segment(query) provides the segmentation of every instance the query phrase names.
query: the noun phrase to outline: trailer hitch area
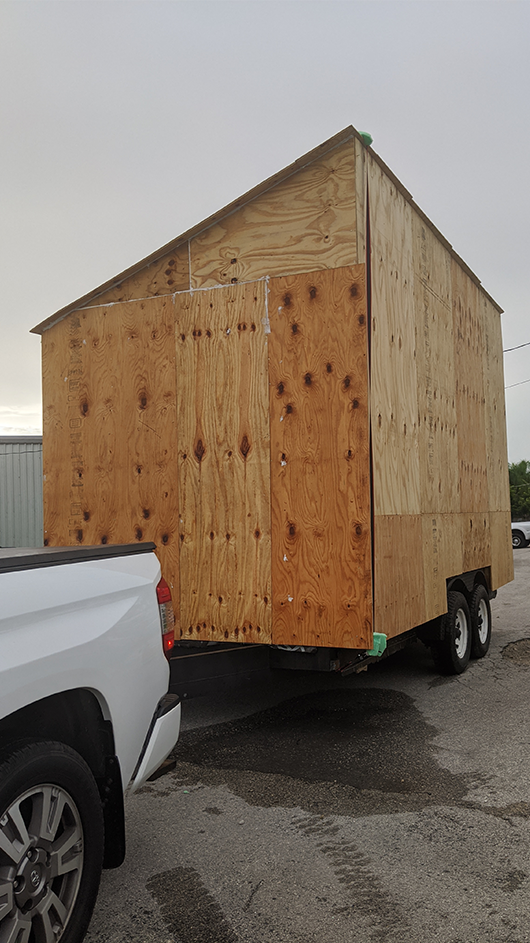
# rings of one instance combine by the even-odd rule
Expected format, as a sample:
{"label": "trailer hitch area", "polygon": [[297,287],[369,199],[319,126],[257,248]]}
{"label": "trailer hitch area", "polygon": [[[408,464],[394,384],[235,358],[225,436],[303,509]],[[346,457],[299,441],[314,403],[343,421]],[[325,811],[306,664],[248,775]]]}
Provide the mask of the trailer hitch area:
{"label": "trailer hitch area", "polygon": [[358,654],[354,660],[347,663],[338,670],[343,677],[353,673],[359,673],[367,670],[369,664],[381,657],[387,648],[387,636],[383,633],[373,633],[373,645],[372,649]]}

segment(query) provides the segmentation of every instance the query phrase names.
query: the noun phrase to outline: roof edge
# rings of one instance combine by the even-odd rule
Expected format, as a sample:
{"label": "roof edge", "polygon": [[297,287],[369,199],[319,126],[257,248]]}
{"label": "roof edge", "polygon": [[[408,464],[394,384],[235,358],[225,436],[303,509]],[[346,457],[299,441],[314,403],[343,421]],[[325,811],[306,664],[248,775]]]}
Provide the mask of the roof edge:
{"label": "roof edge", "polygon": [[239,209],[243,206],[324,155],[347,141],[356,137],[362,142],[362,138],[353,126],[349,126],[291,163],[193,227],[161,247],[149,255],[70,304],[62,308],[31,329],[31,333],[40,334],[75,310],[84,306],[104,292],[119,285],[126,279],[136,274],[155,262],[164,255],[176,250],[179,246],[198,235],[203,231]]}
{"label": "roof edge", "polygon": [[436,236],[462,269],[481,290],[498,312],[502,314],[503,310],[483,286],[480,280],[453,248],[451,244],[413,199],[412,195],[373,149],[367,146],[360,133],[350,125],[245,193],[193,227],[128,268],[56,312],[32,328],[29,332],[40,335],[74,311],[83,307],[111,288],[117,287],[125,280],[146,268],[217,222],[233,213],[263,193],[271,189],[290,176],[347,141],[356,138],[370,153],[376,162],[418,214],[421,219]]}

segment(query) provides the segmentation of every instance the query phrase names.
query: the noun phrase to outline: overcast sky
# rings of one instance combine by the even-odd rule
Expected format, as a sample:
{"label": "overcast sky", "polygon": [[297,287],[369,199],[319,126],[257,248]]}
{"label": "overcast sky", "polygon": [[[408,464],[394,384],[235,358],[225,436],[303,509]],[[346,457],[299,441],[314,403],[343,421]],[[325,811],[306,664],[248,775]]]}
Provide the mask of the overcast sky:
{"label": "overcast sky", "polygon": [[[151,252],[348,125],[372,133],[374,147],[503,308],[504,348],[530,343],[529,301],[530,139],[530,2],[444,0],[337,2],[250,0],[111,2],[0,0],[1,213],[0,220],[0,435],[41,432],[40,338],[28,333],[32,326]],[[530,345],[504,355],[510,462],[530,458],[530,381]]]}

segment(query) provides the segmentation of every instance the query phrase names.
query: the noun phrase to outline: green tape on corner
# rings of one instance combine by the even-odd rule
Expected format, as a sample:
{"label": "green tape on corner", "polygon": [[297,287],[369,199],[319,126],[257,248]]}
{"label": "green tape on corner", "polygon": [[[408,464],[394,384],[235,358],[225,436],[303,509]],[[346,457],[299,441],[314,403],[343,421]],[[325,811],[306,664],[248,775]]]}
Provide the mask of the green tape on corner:
{"label": "green tape on corner", "polygon": [[382,655],[386,649],[387,645],[387,636],[382,633],[373,633],[373,648],[365,653],[366,655],[376,657]]}

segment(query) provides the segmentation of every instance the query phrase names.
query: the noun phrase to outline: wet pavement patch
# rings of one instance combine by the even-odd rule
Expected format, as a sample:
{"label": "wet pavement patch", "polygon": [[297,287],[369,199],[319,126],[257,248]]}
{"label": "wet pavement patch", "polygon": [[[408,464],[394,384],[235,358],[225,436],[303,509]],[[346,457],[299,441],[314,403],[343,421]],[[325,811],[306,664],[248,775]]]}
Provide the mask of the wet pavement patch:
{"label": "wet pavement patch", "polygon": [[525,638],[509,643],[502,651],[502,656],[510,660],[519,666],[530,667],[530,638]]}
{"label": "wet pavement patch", "polygon": [[218,903],[210,894],[202,882],[198,872],[191,868],[177,868],[152,876],[146,886],[159,905],[161,912],[169,931],[173,933],[180,943],[237,943],[238,938],[227,922]]}
{"label": "wet pavement patch", "polygon": [[316,811],[322,804],[322,786],[325,790],[324,806],[331,812],[330,803],[337,813],[402,811],[435,803],[461,800],[468,790],[467,778],[449,773],[437,764],[432,740],[438,731],[426,722],[411,698],[401,692],[384,689],[329,690],[297,697],[247,718],[182,733],[176,752],[177,775],[189,777],[196,769],[196,781],[227,784],[248,801],[263,806],[293,804]]}

